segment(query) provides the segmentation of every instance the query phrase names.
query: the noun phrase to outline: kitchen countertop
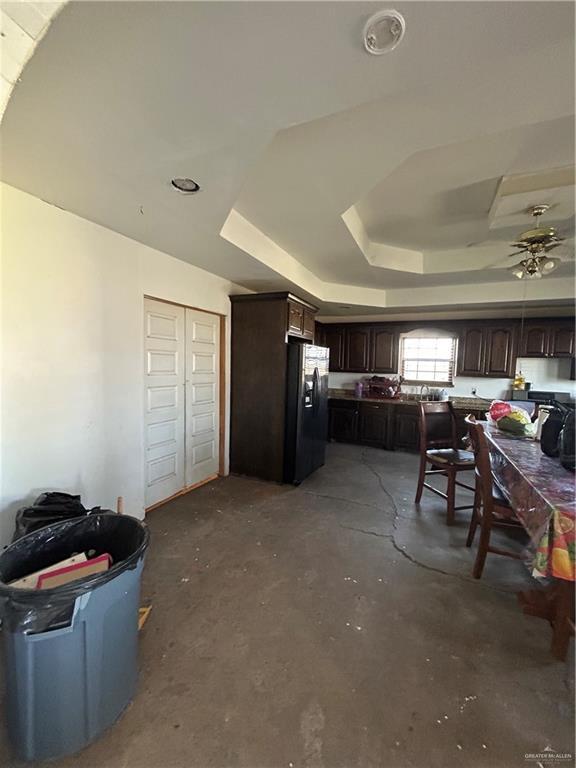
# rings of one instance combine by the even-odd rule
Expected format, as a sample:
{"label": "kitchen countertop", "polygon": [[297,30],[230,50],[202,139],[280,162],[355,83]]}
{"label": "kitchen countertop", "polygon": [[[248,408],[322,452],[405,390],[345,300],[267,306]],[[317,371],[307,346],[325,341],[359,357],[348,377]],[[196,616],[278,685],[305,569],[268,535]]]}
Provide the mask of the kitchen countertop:
{"label": "kitchen countertop", "polygon": [[[364,397],[358,398],[355,394],[353,390],[341,389],[329,389],[328,396],[331,399],[340,399],[360,402],[377,403],[383,403],[393,405],[410,405],[417,406],[420,401],[416,399],[405,399],[405,396],[400,398],[390,399],[370,397]],[[450,397],[450,400],[456,410],[466,410],[470,409],[488,411],[491,401],[484,400],[480,398]]]}

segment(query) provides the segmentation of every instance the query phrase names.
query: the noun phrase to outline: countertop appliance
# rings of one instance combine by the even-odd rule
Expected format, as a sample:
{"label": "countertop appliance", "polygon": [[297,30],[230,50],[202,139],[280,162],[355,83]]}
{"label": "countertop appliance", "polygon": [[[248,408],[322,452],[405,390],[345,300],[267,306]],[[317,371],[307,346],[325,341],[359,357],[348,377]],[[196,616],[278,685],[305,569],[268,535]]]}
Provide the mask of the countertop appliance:
{"label": "countertop appliance", "polygon": [[328,435],[328,378],[329,348],[293,342],[287,344],[288,352],[285,435],[284,468],[284,482],[298,484],[324,464],[326,444]]}
{"label": "countertop appliance", "polygon": [[562,392],[544,391],[529,389],[531,390],[512,390],[512,395],[511,400],[533,401],[543,405],[547,404],[551,404],[555,401],[568,405],[572,404],[573,400],[571,394],[567,392]]}

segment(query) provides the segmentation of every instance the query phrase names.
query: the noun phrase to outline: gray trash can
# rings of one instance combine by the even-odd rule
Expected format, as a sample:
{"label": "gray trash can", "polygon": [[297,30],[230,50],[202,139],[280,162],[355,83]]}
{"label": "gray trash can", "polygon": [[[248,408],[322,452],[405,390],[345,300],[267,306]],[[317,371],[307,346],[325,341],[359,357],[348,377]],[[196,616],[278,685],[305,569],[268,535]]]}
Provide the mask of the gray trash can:
{"label": "gray trash can", "polygon": [[[80,750],[115,722],[135,694],[137,679],[138,615],[141,577],[149,535],[147,528],[135,518],[106,512],[47,526],[18,540],[0,555],[0,614],[4,638],[8,732],[15,751],[21,759],[38,760],[59,758]],[[35,590],[10,588],[6,583],[88,549],[111,554],[113,565],[109,570],[53,589]]]}

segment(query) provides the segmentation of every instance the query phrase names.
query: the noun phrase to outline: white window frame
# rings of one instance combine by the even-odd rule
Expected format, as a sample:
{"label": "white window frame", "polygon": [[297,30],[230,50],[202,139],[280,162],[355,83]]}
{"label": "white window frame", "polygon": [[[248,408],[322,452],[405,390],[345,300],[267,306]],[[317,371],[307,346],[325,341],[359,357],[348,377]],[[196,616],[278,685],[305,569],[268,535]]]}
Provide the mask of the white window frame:
{"label": "white window frame", "polygon": [[[454,382],[457,348],[457,336],[449,331],[429,329],[417,329],[401,335],[400,340],[400,351],[399,372],[402,377],[404,383],[410,385],[430,385],[448,387],[454,386]],[[415,339],[450,339],[452,342],[451,353],[450,357],[434,357],[426,358],[421,356],[415,357],[407,357],[405,353],[406,340],[412,340]],[[415,360],[419,362],[428,363],[434,368],[439,361],[449,363],[447,378],[415,378],[406,374],[405,367],[406,360]]]}

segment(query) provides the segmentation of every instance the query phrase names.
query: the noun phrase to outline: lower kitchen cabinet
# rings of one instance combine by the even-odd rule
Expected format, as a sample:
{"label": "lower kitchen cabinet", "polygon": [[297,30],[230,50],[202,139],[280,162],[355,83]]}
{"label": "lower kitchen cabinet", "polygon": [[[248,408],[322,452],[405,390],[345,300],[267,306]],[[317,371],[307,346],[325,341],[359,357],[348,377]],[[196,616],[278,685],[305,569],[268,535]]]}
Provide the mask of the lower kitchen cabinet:
{"label": "lower kitchen cabinet", "polygon": [[419,451],[420,436],[419,423],[420,418],[418,409],[410,406],[395,406],[393,420],[393,447],[403,450],[412,451]]}
{"label": "lower kitchen cabinet", "polygon": [[359,405],[356,401],[334,400],[329,400],[329,437],[332,441],[355,443],[358,439],[358,421]]}
{"label": "lower kitchen cabinet", "polygon": [[360,403],[358,436],[359,442],[377,447],[389,447],[389,432],[390,406],[385,404],[371,403]]}
{"label": "lower kitchen cabinet", "polygon": [[[360,444],[392,450],[419,451],[420,446],[419,409],[417,404],[399,404],[364,402],[343,399],[331,398],[329,402],[329,438],[334,441]],[[456,422],[458,447],[465,447],[462,442],[468,431],[465,421],[466,416],[471,412],[479,421],[486,418],[485,411],[462,409],[457,409],[456,414]]]}

